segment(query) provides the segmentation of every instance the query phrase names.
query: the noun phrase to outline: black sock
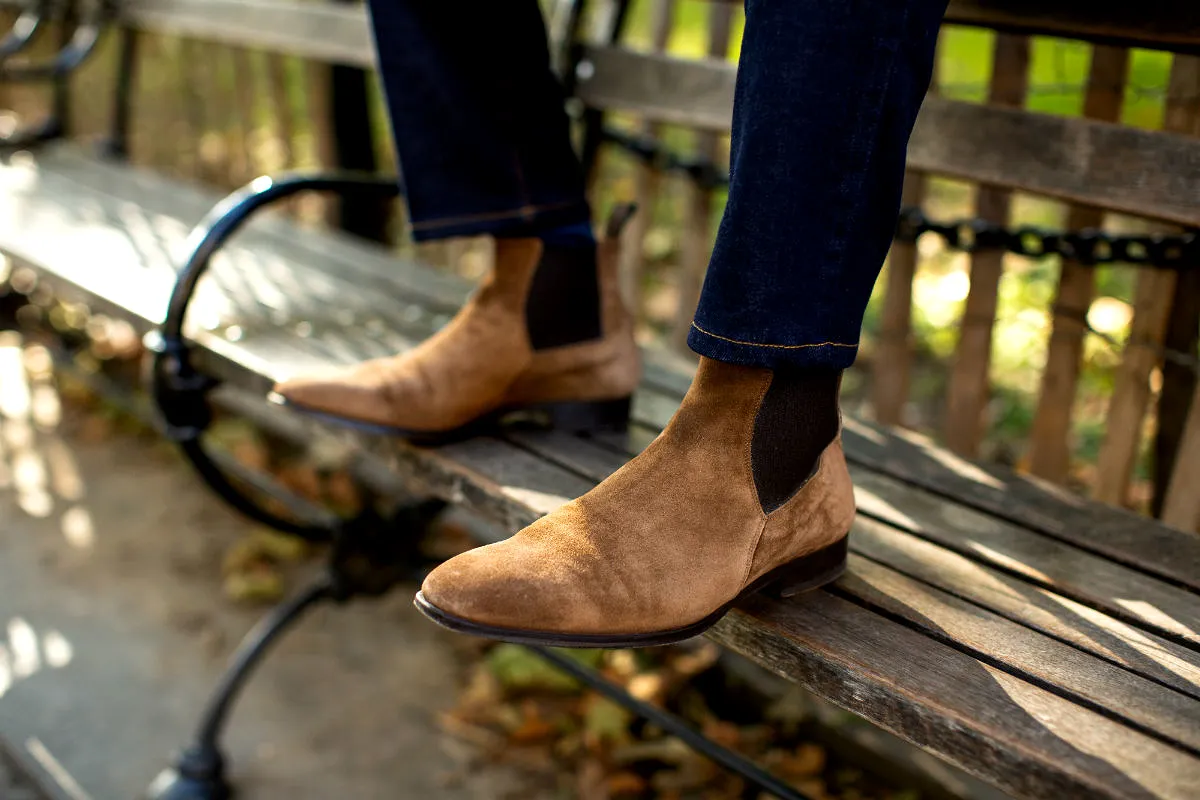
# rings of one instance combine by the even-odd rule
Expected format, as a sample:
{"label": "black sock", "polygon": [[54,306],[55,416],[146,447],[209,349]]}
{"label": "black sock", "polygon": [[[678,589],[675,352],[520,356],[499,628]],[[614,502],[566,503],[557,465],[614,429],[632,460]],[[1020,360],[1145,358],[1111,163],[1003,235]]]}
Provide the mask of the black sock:
{"label": "black sock", "polygon": [[535,350],[552,348],[597,339],[602,335],[600,296],[597,268],[597,249],[590,234],[585,238],[543,237],[543,254],[532,280],[526,306],[526,324],[532,346]]}
{"label": "black sock", "polygon": [[776,371],[756,417],[752,448],[752,469],[761,504],[766,513],[770,513],[791,498],[815,472],[821,454],[837,435],[839,427],[838,399],[841,371],[825,369],[781,369]]}

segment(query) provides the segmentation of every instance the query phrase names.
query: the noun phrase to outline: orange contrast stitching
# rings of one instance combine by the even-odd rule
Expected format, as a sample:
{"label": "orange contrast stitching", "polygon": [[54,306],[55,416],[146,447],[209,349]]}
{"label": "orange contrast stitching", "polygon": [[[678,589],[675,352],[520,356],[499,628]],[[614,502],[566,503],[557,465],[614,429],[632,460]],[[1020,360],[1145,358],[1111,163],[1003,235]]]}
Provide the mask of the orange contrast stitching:
{"label": "orange contrast stitching", "polygon": [[423,230],[472,222],[486,221],[526,217],[543,211],[569,207],[575,204],[574,200],[560,203],[543,205],[531,205],[512,210],[429,220],[410,224],[412,230]]}
{"label": "orange contrast stitching", "polygon": [[857,348],[859,344],[852,344],[829,342],[790,345],[761,343],[745,341],[722,336],[705,330],[699,326],[693,321],[691,326],[704,335],[735,344],[756,347],[780,349],[797,349],[814,348],[828,346],[838,347]]}

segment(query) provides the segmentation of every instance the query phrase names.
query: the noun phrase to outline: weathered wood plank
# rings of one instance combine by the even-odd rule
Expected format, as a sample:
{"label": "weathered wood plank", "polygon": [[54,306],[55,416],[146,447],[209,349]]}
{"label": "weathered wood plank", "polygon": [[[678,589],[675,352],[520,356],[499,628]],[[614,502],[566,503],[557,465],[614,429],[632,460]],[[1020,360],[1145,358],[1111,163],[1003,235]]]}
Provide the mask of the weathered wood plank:
{"label": "weathered wood plank", "polygon": [[[1086,315],[1094,295],[1095,274],[1093,269],[1072,260],[1063,259],[1057,294],[1052,311],[1052,327],[1034,419],[1029,437],[1029,467],[1031,474],[1061,484],[1068,477],[1071,461],[1071,424],[1086,332]],[[1121,113],[1129,56],[1127,49],[1100,46],[1093,49],[1083,110],[1084,117],[1111,122],[1118,121]],[[1103,211],[1085,206],[1072,206],[1069,212],[1066,227],[1070,230],[1098,228],[1103,224]]]}
{"label": "weathered wood plank", "polygon": [[[622,294],[628,306],[636,315],[642,307],[642,285],[646,236],[663,186],[663,174],[650,164],[638,163],[635,168],[635,180],[634,201],[640,210],[629,221],[623,234],[619,260],[619,271]],[[651,8],[651,51],[658,53],[664,52],[674,25],[676,0],[655,0]],[[656,138],[662,129],[651,121],[641,125],[642,134]]]}
{"label": "weathered wood plank", "polygon": [[[676,272],[679,285],[675,317],[670,336],[670,343],[681,352],[688,352],[686,342],[699,300],[704,279],[708,266],[714,235],[712,222],[713,194],[710,188],[698,185],[693,181],[686,181],[684,187],[684,217],[681,247],[681,262]],[[717,60],[727,59],[733,8],[727,5],[714,4],[709,6],[708,45],[708,57]],[[701,131],[696,134],[695,148],[697,157],[716,162],[719,158],[720,139],[715,132]]]}
{"label": "weathered wood plank", "polygon": [[[913,283],[919,256],[916,242],[894,241],[887,258],[883,307],[880,313],[880,330],[878,346],[871,365],[871,406],[876,420],[882,424],[896,426],[903,424],[904,409],[909,400],[910,376],[913,357],[913,345],[911,324]],[[905,176],[902,201],[905,206],[919,206],[924,197],[925,173],[908,169]]]}
{"label": "weathered wood plank", "polygon": [[1164,342],[1165,350],[1183,358],[1165,358],[1162,368],[1162,385],[1157,408],[1153,469],[1154,495],[1150,513],[1161,518],[1179,454],[1196,388],[1200,381],[1195,362],[1189,363],[1186,359],[1200,352],[1200,271],[1187,271],[1178,275]]}
{"label": "weathered wood plank", "polygon": [[979,606],[1012,621],[1069,644],[1100,659],[1200,700],[1200,654],[1179,644],[1148,633],[1083,604],[915,536],[883,522],[863,516],[858,519],[850,537],[852,551]]}
{"label": "weathered wood plank", "polygon": [[[1095,495],[1099,500],[1116,505],[1125,504],[1134,465],[1142,438],[1142,424],[1151,399],[1149,383],[1151,373],[1161,362],[1160,350],[1164,342],[1176,283],[1176,274],[1167,271],[1143,270],[1138,275],[1130,337],[1123,354],[1108,412],[1108,422],[1099,454]],[[1169,77],[1163,126],[1165,130],[1190,134],[1200,119],[1200,105],[1195,102],[1196,93],[1200,88],[1200,57],[1178,56],[1173,61]]]}
{"label": "weathered wood plank", "polygon": [[721,644],[744,654],[773,671],[1021,797],[1058,799],[1069,797],[1107,798],[1192,797],[1200,778],[1200,762],[1179,751],[902,626],[826,592],[815,592],[785,604],[757,597],[723,619],[709,635]]}
{"label": "weathered wood plank", "polygon": [[1192,398],[1185,428],[1177,450],[1175,466],[1167,493],[1162,516],[1163,522],[1185,531],[1200,530],[1200,382]]}
{"label": "weathered wood plank", "polygon": [[125,0],[119,7],[123,19],[140,28],[186,36],[229,45],[239,45],[326,61],[370,68],[376,63],[364,9],[323,3],[303,3],[284,0]]}
{"label": "weathered wood plank", "polygon": [[1125,505],[1135,463],[1142,439],[1143,421],[1151,399],[1150,376],[1161,360],[1160,348],[1165,334],[1175,282],[1174,273],[1155,271],[1143,271],[1138,275],[1130,337],[1123,352],[1108,413],[1104,436],[1099,453],[1094,495],[1098,500],[1115,505]]}
{"label": "weathered wood plank", "polygon": [[[1115,211],[1194,226],[1200,225],[1200,143],[1189,137],[1078,118],[1069,118],[929,97],[924,104],[908,147],[909,168],[1004,188],[1015,189]],[[726,131],[730,129],[735,67],[710,60],[689,61],[610,48],[592,48],[587,52],[595,73],[576,89],[582,100],[598,107],[631,111],[655,121]]]}
{"label": "weathered wood plank", "polygon": [[[1000,281],[1005,253],[993,250],[972,253],[970,263],[970,287],[959,329],[959,336],[947,388],[947,399],[943,430],[946,443],[951,450],[970,457],[976,456],[986,428],[985,410],[990,398],[990,375],[992,340],[997,308]],[[1023,105],[1028,82],[1029,56],[1029,40],[1023,37],[1002,34],[997,36],[994,49],[993,70],[988,99],[989,104],[1017,108]],[[1005,189],[988,185],[978,187],[976,198],[976,215],[991,223],[1007,225],[1010,208],[1010,193]]]}
{"label": "weathered wood plank", "polygon": [[905,431],[890,432],[848,417],[845,434],[850,460],[946,498],[1066,542],[1184,586],[1200,590],[1200,542],[1139,515],[1095,503],[1055,487],[993,465],[971,463],[937,447],[925,437]]}
{"label": "weathered wood plank", "polygon": [[[910,394],[910,382],[914,353],[912,325],[912,298],[919,258],[918,243],[895,240],[892,244],[886,259],[884,297],[880,315],[879,339],[870,364],[871,379],[870,386],[871,411],[875,419],[883,425],[902,426]],[[902,191],[902,206],[919,208],[925,197],[927,174],[909,168],[905,173]],[[928,96],[935,96],[938,92],[942,39],[939,39]]]}
{"label": "weathered wood plank", "polygon": [[974,604],[905,576],[884,565],[851,554],[848,574],[838,582],[835,592],[904,622],[934,639],[1014,675],[1051,689],[1054,693],[1120,721],[1169,744],[1176,745],[1194,755],[1200,755],[1200,700],[1148,681],[992,613]]}
{"label": "weathered wood plank", "polygon": [[1078,38],[1110,45],[1133,46],[1188,52],[1200,51],[1200,8],[1191,0],[1161,0],[1148,4],[1087,3],[1076,0],[952,0],[946,13],[945,22],[986,27],[1018,33]]}

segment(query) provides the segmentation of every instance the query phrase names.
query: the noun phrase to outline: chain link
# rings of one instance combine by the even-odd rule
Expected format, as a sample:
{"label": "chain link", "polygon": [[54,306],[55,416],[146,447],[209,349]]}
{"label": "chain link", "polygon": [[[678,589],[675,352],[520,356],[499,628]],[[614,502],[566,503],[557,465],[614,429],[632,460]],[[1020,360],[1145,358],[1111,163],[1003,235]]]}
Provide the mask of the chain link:
{"label": "chain link", "polygon": [[[895,233],[896,241],[914,242],[928,232],[940,237],[948,248],[967,252],[1002,251],[1033,258],[1057,255],[1085,266],[1115,263],[1129,264],[1176,271],[1200,269],[1200,234],[1194,231],[1171,235],[1161,234],[1115,235],[1099,229],[1086,229],[1075,231],[1054,231],[1032,226],[1007,227],[978,218],[964,218],[941,222],[930,220],[919,207],[904,207],[900,212]],[[632,154],[648,166],[661,171],[682,172],[702,188],[717,189],[728,187],[728,174],[706,159],[678,155],[654,138],[606,128],[604,132],[605,139]]]}

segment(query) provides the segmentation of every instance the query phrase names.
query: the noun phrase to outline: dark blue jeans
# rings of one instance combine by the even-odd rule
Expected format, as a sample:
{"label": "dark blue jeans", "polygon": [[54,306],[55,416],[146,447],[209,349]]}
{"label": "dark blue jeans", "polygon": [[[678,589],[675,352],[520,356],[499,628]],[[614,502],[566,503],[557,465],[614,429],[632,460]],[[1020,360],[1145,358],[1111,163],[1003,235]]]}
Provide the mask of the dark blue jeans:
{"label": "dark blue jeans", "polygon": [[[899,205],[907,142],[931,76],[936,37],[947,0],[746,0],[746,19],[733,116],[730,192],[689,339],[692,350],[714,359],[753,366],[848,367],[855,358],[865,306],[890,244]],[[484,233],[521,236],[588,219],[581,168],[570,144],[562,91],[549,68],[545,31],[535,0],[459,4],[417,0],[369,0],[384,81],[415,239]]]}

